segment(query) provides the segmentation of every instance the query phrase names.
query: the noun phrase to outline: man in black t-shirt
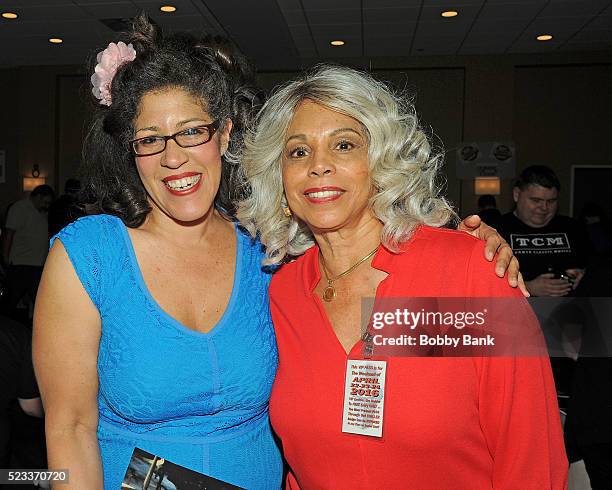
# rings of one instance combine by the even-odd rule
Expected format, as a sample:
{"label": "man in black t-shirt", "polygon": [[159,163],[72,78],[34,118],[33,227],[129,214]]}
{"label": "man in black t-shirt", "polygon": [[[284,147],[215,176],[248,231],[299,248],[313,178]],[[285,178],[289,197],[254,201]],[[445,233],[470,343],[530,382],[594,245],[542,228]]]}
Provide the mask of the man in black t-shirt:
{"label": "man in black t-shirt", "polygon": [[528,291],[534,296],[566,296],[577,288],[585,272],[587,249],[586,234],[578,221],[569,217],[557,215],[560,186],[558,178],[550,168],[536,165],[528,167],[522,172],[513,190],[513,196],[517,207],[513,212],[503,215],[497,229],[508,242],[519,261]]}
{"label": "man in black t-shirt", "polygon": [[[548,167],[535,165],[524,169],[513,189],[513,195],[516,206],[514,211],[502,216],[498,228],[501,235],[507,240],[519,262],[527,289],[532,296],[541,297],[560,297],[573,295],[584,275],[586,262],[586,232],[581,230],[579,222],[568,217],[557,215],[560,183],[554,172]],[[562,400],[569,394],[575,363],[571,357],[576,356],[576,332],[568,325],[543,325],[546,339],[551,356],[551,362],[557,390]]]}
{"label": "man in black t-shirt", "polygon": [[[528,291],[534,296],[565,296],[581,292],[577,288],[585,272],[588,250],[586,232],[578,221],[568,217],[557,215],[560,186],[558,178],[550,168],[543,166],[530,166],[523,171],[513,190],[513,195],[516,206],[515,211],[502,216],[498,230],[508,242],[519,261]],[[554,356],[551,360],[558,394],[571,396],[566,428],[566,445],[570,462],[583,458],[594,490],[610,488],[612,445],[609,441],[609,428],[610,406],[604,405],[610,401],[610,364],[610,358],[579,358],[577,371],[573,359]],[[570,304],[565,302],[562,315],[572,322]],[[593,333],[587,330],[583,335],[583,347]],[[598,322],[586,321],[585,327]],[[551,348],[550,337],[546,337]]]}

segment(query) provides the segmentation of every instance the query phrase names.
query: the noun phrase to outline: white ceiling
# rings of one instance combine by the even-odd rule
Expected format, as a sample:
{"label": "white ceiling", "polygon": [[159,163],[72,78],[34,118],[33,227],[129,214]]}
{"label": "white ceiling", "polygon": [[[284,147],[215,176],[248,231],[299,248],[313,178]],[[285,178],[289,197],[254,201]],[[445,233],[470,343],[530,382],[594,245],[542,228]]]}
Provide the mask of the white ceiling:
{"label": "white ceiling", "polygon": [[[0,0],[0,11],[17,12],[18,20],[0,19],[0,67],[24,65],[80,64],[118,35],[99,19],[129,18],[144,10],[164,28],[228,36],[261,69],[298,68],[303,60],[360,57],[373,59],[388,56],[457,55],[612,50],[612,0],[341,0],[169,0],[165,2],[149,0]],[[440,12],[451,8],[460,12],[456,18],[442,19]],[[166,14],[159,11],[159,5],[171,4],[177,7],[176,13]],[[554,40],[547,42],[537,42],[534,37],[540,34],[553,34]],[[60,45],[49,45],[48,37],[62,37],[65,42]],[[332,47],[328,42],[333,39],[346,40],[346,46]]]}

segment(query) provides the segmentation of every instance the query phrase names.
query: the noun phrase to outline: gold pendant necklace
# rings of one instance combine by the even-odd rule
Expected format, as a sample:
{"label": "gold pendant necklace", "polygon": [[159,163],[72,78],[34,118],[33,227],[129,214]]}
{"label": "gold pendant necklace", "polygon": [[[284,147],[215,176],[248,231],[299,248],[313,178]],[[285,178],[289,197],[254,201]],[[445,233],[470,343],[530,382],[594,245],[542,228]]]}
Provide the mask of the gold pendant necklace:
{"label": "gold pendant necklace", "polygon": [[324,301],[329,302],[336,298],[337,294],[335,289],[333,283],[342,277],[347,275],[357,268],[357,267],[370,258],[375,254],[378,249],[378,244],[377,247],[370,252],[351,267],[335,277],[331,278],[329,276],[323,255],[321,252],[321,259],[323,267],[324,274],[328,284],[327,285],[323,292],[322,297]]}

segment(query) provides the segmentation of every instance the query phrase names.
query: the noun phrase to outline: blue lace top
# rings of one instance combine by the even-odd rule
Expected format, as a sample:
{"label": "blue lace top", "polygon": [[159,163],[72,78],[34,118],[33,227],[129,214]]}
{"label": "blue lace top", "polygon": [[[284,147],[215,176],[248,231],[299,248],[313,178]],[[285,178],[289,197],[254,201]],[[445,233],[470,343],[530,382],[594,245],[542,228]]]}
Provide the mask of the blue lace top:
{"label": "blue lace top", "polygon": [[102,328],[98,360],[99,388],[99,420],[98,435],[104,474],[104,489],[119,489],[133,450],[137,447],[194,470],[245,488],[270,489],[280,487],[282,475],[281,457],[272,436],[268,416],[268,402],[278,359],[267,294],[270,276],[261,270],[262,247],[237,229],[237,254],[234,284],[229,303],[221,319],[209,333],[201,333],[187,328],[162,310],[150,294],[142,277],[127,229],[119,218],[107,215],[83,217],[65,228],[51,240],[60,238],[83,286],[100,313]]}

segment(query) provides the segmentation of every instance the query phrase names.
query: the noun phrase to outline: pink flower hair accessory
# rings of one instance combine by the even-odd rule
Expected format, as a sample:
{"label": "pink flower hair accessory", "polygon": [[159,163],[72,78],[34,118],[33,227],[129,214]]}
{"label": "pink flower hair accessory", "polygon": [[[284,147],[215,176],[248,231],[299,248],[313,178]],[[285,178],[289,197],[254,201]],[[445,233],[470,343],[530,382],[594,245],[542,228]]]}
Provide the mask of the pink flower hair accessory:
{"label": "pink flower hair accessory", "polygon": [[106,49],[98,53],[97,58],[97,64],[91,77],[91,82],[93,86],[92,92],[95,97],[100,100],[101,105],[110,106],[112,102],[111,91],[111,83],[119,67],[126,63],[133,61],[136,56],[136,52],[131,43],[127,45],[123,42],[115,43],[111,42]]}

